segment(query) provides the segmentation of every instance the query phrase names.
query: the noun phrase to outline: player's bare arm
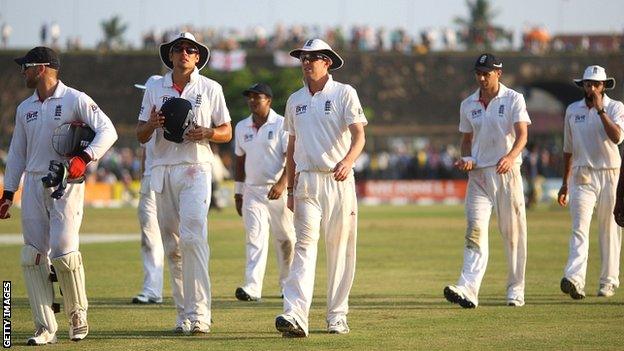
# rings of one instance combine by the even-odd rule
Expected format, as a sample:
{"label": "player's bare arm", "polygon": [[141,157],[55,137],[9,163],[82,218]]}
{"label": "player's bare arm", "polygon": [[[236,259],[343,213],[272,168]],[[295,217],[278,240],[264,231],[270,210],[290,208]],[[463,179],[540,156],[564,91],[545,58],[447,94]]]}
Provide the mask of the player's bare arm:
{"label": "player's bare arm", "polygon": [[568,190],[568,182],[570,177],[571,169],[571,162],[572,154],[564,152],[563,157],[564,155],[564,164],[563,181],[559,191],[557,200],[560,206],[564,207],[567,206]]}
{"label": "player's bare arm", "polygon": [[149,141],[153,133],[157,128],[161,128],[164,124],[165,117],[154,107],[151,108],[149,121],[139,121],[137,125],[136,130],[137,138],[140,143],[145,143]]}
{"label": "player's bare arm", "polygon": [[607,113],[604,108],[603,101],[603,95],[596,90],[592,92],[594,107],[598,113],[606,133],[610,140],[615,143],[618,143],[621,137],[621,131],[619,126],[613,122],[613,121]]}
{"label": "player's bare arm", "polygon": [[294,160],[295,140],[296,140],[294,135],[289,135],[286,157],[286,163],[287,185],[287,207],[292,211],[294,211],[294,202],[293,193],[295,185],[295,164]]}
{"label": "player's bare arm", "polygon": [[[243,187],[245,179],[245,169],[244,164],[245,166],[246,155],[238,156],[237,154],[235,162],[235,170],[234,179],[236,183]],[[242,212],[243,194],[238,192],[234,195],[236,211],[240,215],[238,216],[242,216]],[[240,191],[242,190],[237,190]]]}
{"label": "player's bare arm", "polygon": [[344,181],[350,173],[353,167],[355,161],[362,151],[365,143],[365,137],[364,128],[362,123],[355,123],[348,126],[351,134],[351,145],[347,154],[335,167],[333,171],[335,181]]}
{"label": "player's bare arm", "polygon": [[473,133],[462,133],[462,137],[460,142],[461,158],[454,163],[454,166],[461,171],[466,172],[473,170],[476,165],[474,159],[471,155],[471,152]]}
{"label": "player's bare arm", "polygon": [[514,124],[514,129],[516,137],[513,145],[510,151],[498,161],[496,171],[499,174],[505,174],[513,167],[514,161],[520,154],[526,145],[528,136],[528,122],[518,122]]}
{"label": "player's bare arm", "polygon": [[193,142],[208,141],[218,143],[226,143],[230,141],[232,137],[232,132],[231,123],[227,122],[217,127],[213,128],[197,126],[189,131],[186,135],[186,139]]}

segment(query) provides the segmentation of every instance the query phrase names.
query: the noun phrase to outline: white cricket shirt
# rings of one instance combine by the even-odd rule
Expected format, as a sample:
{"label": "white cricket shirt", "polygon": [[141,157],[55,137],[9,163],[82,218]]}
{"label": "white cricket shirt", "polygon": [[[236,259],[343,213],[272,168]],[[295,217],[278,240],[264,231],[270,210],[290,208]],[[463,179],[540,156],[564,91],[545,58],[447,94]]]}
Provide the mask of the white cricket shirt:
{"label": "white cricket shirt", "polygon": [[[460,118],[459,131],[463,133],[473,133],[471,156],[476,159],[476,168],[481,168],[495,166],[501,158],[510,151],[516,138],[514,124],[520,122],[531,124],[523,95],[501,84],[497,96],[492,99],[486,109],[479,100],[479,89],[460,104]],[[513,162],[518,165],[522,163],[522,158],[520,154]]]}
{"label": "white cricket shirt", "polygon": [[296,138],[295,143],[294,159],[297,172],[306,171],[331,172],[337,163],[345,157],[349,150],[351,143],[351,134],[348,128],[351,124],[360,123],[367,124],[356,90],[349,85],[334,81],[330,74],[329,79],[322,90],[312,95],[306,85],[291,95],[288,99],[285,112],[286,130]]}
{"label": "white cricket shirt", "polygon": [[606,94],[603,99],[603,105],[609,118],[620,127],[620,139],[617,144],[611,141],[607,135],[600,117],[595,108],[589,109],[583,99],[569,105],[566,110],[564,122],[564,152],[572,154],[572,167],[586,166],[596,169],[619,169],[621,162],[621,158],[617,146],[624,138],[624,105],[622,102],[610,99]]}
{"label": "white cricket shirt", "polygon": [[[147,121],[154,106],[158,112],[164,102],[171,98],[178,97],[183,98],[191,102],[195,116],[195,123],[200,126],[207,127],[217,127],[231,121],[230,115],[226,105],[221,85],[214,81],[199,74],[199,71],[195,68],[181,95],[173,88],[172,71],[167,72],[163,77],[151,77],[146,83],[146,88],[138,119],[142,121]],[[175,143],[164,139],[163,128],[157,128],[152,136],[154,140],[152,167],[168,165],[208,163],[212,162],[213,155],[208,141]]]}
{"label": "white cricket shirt", "polygon": [[237,123],[235,130],[235,155],[240,156],[245,155],[245,184],[250,185],[262,185],[275,184],[279,179],[285,166],[285,154],[287,149],[288,139],[288,134],[284,129],[284,118],[271,109],[266,122],[258,129],[254,128],[252,115]]}
{"label": "white cricket shirt", "polygon": [[63,124],[75,121],[82,121],[95,131],[96,135],[93,141],[84,150],[95,160],[101,158],[117,139],[117,134],[112,122],[109,118],[87,94],[67,86],[59,80],[53,95],[41,103],[37,91],[19,105],[16,111],[15,126],[9,150],[4,181],[5,190],[16,191],[19,185],[20,179],[23,172],[32,172],[47,173],[49,165],[51,160],[64,161],[63,157],[57,154],[52,147],[52,136],[56,127]]}

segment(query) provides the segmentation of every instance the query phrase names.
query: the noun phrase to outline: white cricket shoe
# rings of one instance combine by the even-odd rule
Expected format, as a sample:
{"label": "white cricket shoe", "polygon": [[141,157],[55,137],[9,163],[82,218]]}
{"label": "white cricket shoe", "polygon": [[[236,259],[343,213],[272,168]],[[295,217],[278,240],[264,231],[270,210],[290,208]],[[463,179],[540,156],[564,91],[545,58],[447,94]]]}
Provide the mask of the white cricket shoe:
{"label": "white cricket shoe", "polygon": [[83,339],[88,335],[87,311],[79,309],[71,313],[72,314],[70,319],[69,336],[72,341],[79,341]]}
{"label": "white cricket shoe", "polygon": [[185,321],[178,321],[175,326],[173,332],[177,334],[185,334],[189,333],[191,327],[190,324],[191,323],[187,320],[183,320]]}
{"label": "white cricket shoe", "polygon": [[305,332],[293,317],[285,314],[277,316],[275,323],[276,329],[282,333],[282,337],[287,338],[298,338],[307,337]]}
{"label": "white cricket shoe", "polygon": [[615,287],[613,284],[607,283],[603,283],[602,285],[601,283],[597,294],[597,296],[602,297],[611,297],[615,295]]}
{"label": "white cricket shoe", "polygon": [[525,301],[518,298],[507,299],[507,306],[516,307],[521,307],[525,305]]}
{"label": "white cricket shoe", "polygon": [[51,333],[43,327],[39,327],[35,332],[34,336],[29,338],[27,341],[27,345],[32,346],[44,345],[49,343],[52,344],[57,342],[57,338],[55,333]]}
{"label": "white cricket shoe", "polygon": [[206,334],[210,332],[210,325],[200,321],[193,321],[191,322],[190,323],[190,328],[188,334],[193,335]]}
{"label": "white cricket shoe", "polygon": [[150,297],[146,294],[145,293],[141,293],[132,298],[132,303],[135,304],[162,304],[163,300],[162,297]]}
{"label": "white cricket shoe", "polygon": [[351,331],[350,330],[346,321],[347,320],[343,318],[333,323],[328,323],[327,331],[331,334],[347,334]]}
{"label": "white cricket shoe", "polygon": [[448,301],[455,304],[459,304],[463,308],[471,309],[476,307],[477,305],[468,298],[457,286],[453,285],[449,285],[444,288],[443,292],[446,299]]}

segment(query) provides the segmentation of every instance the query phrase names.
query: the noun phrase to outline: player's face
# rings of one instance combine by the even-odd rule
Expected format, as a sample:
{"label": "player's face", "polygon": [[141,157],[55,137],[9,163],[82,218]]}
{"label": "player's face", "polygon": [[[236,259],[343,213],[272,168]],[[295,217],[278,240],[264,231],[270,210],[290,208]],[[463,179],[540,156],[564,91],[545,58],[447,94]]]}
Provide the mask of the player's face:
{"label": "player's face", "polygon": [[40,66],[32,66],[30,67],[26,67],[22,68],[22,74],[24,77],[25,84],[27,88],[32,89],[36,88],[42,74],[46,67]]}
{"label": "player's face", "polygon": [[267,116],[270,109],[271,103],[271,98],[264,94],[251,92],[247,96],[247,102],[251,112],[256,115],[261,116]]}
{"label": "player's face", "polygon": [[496,89],[498,87],[499,81],[502,71],[500,70],[494,70],[487,72],[482,71],[478,70],[475,70],[475,78],[480,88],[484,90]]}
{"label": "player's face", "polygon": [[173,64],[174,68],[180,68],[186,70],[194,68],[199,61],[199,51],[197,47],[192,43],[186,41],[182,41],[177,43],[172,47],[170,52],[169,57]]}
{"label": "player's face", "polygon": [[327,56],[317,53],[301,53],[300,58],[304,78],[308,79],[317,80],[327,75],[329,68],[331,64],[331,60]]}
{"label": "player's face", "polygon": [[596,81],[586,80],[584,81],[583,82],[583,87],[585,95],[585,98],[591,101],[595,92],[600,93],[598,94],[604,95],[605,89],[605,87],[604,82],[600,81]]}

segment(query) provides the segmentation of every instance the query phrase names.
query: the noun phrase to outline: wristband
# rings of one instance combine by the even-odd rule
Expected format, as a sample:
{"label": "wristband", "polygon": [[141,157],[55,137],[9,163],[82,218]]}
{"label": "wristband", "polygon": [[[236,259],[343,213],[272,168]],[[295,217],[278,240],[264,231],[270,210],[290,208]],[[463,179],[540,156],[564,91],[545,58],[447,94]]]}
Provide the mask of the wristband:
{"label": "wristband", "polygon": [[234,193],[237,194],[242,194],[244,190],[245,184],[244,182],[235,182]]}
{"label": "wristband", "polygon": [[466,156],[462,157],[462,159],[464,162],[473,162],[471,163],[476,164],[476,159],[471,156]]}

